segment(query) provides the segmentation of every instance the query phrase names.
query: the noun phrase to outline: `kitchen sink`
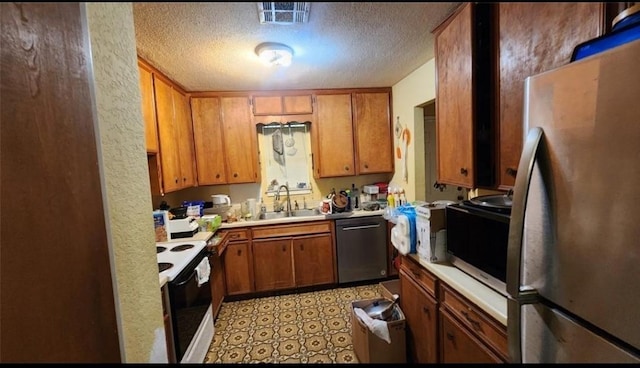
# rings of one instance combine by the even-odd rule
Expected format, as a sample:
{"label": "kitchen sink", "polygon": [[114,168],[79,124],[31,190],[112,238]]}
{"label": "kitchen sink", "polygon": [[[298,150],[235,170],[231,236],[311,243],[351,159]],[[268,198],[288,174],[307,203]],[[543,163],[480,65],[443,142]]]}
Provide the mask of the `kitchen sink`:
{"label": "kitchen sink", "polygon": [[290,217],[313,216],[321,214],[319,209],[314,208],[312,209],[301,209],[292,211],[288,213],[286,211],[274,212],[268,212],[260,213],[258,219],[261,220],[277,219]]}
{"label": "kitchen sink", "polygon": [[320,209],[314,208],[310,209],[300,209],[292,211],[292,216],[312,216],[319,215],[321,214],[319,210]]}
{"label": "kitchen sink", "polygon": [[258,218],[259,220],[263,220],[276,219],[289,217],[288,213],[285,211],[281,211],[279,212],[266,212],[260,213],[259,217]]}

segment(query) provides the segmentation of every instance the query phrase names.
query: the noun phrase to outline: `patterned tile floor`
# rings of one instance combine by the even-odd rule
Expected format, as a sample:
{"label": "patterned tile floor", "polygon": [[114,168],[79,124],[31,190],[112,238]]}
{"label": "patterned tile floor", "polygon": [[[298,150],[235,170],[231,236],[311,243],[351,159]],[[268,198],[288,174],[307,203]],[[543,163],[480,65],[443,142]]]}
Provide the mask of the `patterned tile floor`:
{"label": "patterned tile floor", "polygon": [[205,359],[205,363],[359,363],[353,351],[351,335],[350,309],[352,301],[380,297],[379,283],[340,288],[304,293],[260,298],[224,303],[215,322],[215,334],[209,351]]}

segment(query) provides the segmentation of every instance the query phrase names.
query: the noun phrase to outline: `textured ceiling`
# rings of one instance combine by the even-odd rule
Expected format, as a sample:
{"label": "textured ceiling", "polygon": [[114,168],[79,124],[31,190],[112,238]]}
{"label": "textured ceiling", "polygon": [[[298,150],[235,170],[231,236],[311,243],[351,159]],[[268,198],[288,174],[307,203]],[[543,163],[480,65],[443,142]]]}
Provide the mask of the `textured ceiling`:
{"label": "textured ceiling", "polygon": [[[138,55],[189,91],[226,91],[390,87],[434,57],[432,30],[444,20],[460,3],[431,2],[425,3],[375,2],[311,2],[308,23],[291,25],[260,24],[257,2],[159,3],[133,3],[135,29]],[[268,67],[261,63],[254,51],[256,46],[263,42],[277,42],[286,44],[294,50],[293,64],[288,67]]]}

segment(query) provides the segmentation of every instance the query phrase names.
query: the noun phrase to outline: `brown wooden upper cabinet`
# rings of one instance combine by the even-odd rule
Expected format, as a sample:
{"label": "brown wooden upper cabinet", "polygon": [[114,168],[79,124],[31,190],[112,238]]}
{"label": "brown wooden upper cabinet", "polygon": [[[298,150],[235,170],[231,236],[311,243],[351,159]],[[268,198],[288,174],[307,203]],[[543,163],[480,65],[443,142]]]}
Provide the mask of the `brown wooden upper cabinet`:
{"label": "brown wooden upper cabinet", "polygon": [[355,133],[356,151],[356,174],[388,173],[394,170],[391,118],[390,103],[390,92],[363,92],[361,93],[353,93],[352,97],[353,107],[353,124]]}
{"label": "brown wooden upper cabinet", "polygon": [[351,93],[340,93],[338,94],[328,94],[316,95],[316,117],[312,127],[312,133],[315,137],[314,160],[314,176],[318,178],[330,177],[349,176],[355,175],[355,158],[352,123],[352,104]]}
{"label": "brown wooden upper cabinet", "polygon": [[260,182],[260,176],[258,156],[257,131],[251,119],[250,102],[248,96],[224,96],[220,97],[224,143],[224,152],[223,157],[216,159],[224,159],[226,164],[228,176],[227,181],[230,184]]}
{"label": "brown wooden upper cabinet", "polygon": [[146,149],[148,153],[156,153],[159,151],[158,136],[156,118],[155,93],[154,92],[153,75],[151,69],[143,63],[139,61],[138,64],[138,68],[140,76],[140,85],[142,101],[142,109],[145,128],[145,137]]}
{"label": "brown wooden upper cabinet", "polygon": [[253,108],[253,115],[284,115],[307,114],[313,113],[311,93],[305,95],[287,95],[253,96],[252,102]]}
{"label": "brown wooden upper cabinet", "polygon": [[612,18],[605,3],[574,2],[556,3],[518,3],[464,3],[435,30],[435,54],[437,79],[436,102],[436,117],[438,182],[470,188],[476,187],[506,190],[514,186],[524,137],[523,124],[524,86],[526,78],[567,64],[576,45],[604,34],[606,19]]}
{"label": "brown wooden upper cabinet", "polygon": [[604,3],[592,2],[528,3],[512,2],[514,3],[497,3],[498,20],[499,106],[498,114],[499,130],[499,161],[497,165],[498,189],[508,189],[514,185],[525,133],[522,122],[524,98],[524,82],[527,77],[553,69],[569,63],[574,47],[579,44],[604,34],[603,19],[605,15]]}
{"label": "brown wooden upper cabinet", "polygon": [[394,170],[393,147],[391,120],[390,87],[374,90],[348,90],[315,94],[315,104],[314,121],[311,125],[313,141],[314,177],[318,178],[348,176],[378,173],[390,173]]}
{"label": "brown wooden upper cabinet", "polygon": [[[437,79],[436,102],[437,169],[439,182],[468,188],[493,185],[492,149],[491,144],[493,138],[491,108],[489,99],[491,95],[491,48],[489,44],[490,4],[476,3],[464,3],[442,24],[435,31],[435,54]],[[489,178],[479,176],[489,174]]]}
{"label": "brown wooden upper cabinet", "polygon": [[228,180],[224,155],[223,132],[220,97],[192,97],[191,102],[195,149],[195,156],[199,185],[211,185],[226,184]]}
{"label": "brown wooden upper cabinet", "polygon": [[195,185],[194,153],[192,128],[190,107],[188,97],[163,78],[154,74],[154,80],[159,139],[160,145],[160,157],[162,176],[162,186],[164,193],[171,192]]}

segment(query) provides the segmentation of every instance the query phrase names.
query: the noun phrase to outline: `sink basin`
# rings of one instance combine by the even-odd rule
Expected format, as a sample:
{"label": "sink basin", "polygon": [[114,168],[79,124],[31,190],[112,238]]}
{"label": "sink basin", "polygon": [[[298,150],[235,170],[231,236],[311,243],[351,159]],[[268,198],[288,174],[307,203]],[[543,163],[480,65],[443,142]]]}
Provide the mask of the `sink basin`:
{"label": "sink basin", "polygon": [[289,216],[286,211],[281,211],[279,212],[264,212],[259,215],[258,219],[263,220],[276,219],[289,217]]}
{"label": "sink basin", "polygon": [[292,216],[312,216],[319,215],[321,214],[319,210],[320,209],[314,208],[310,209],[301,209],[295,210],[292,212]]}
{"label": "sink basin", "polygon": [[285,211],[275,212],[269,212],[261,213],[258,218],[260,220],[277,219],[291,217],[309,216],[320,215],[319,209],[314,208],[312,209],[302,209],[291,211],[289,214]]}

